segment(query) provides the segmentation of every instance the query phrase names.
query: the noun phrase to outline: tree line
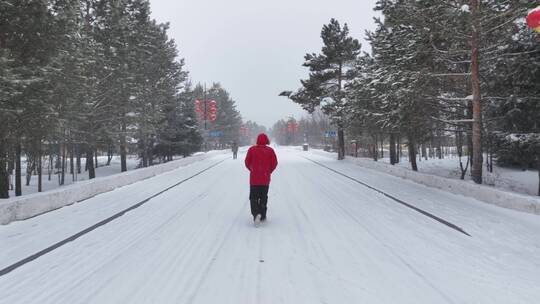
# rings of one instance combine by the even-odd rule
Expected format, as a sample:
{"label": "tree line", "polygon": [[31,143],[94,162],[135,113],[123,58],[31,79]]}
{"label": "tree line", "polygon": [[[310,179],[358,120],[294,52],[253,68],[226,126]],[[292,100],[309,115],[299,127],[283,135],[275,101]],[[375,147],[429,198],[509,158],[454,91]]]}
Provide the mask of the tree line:
{"label": "tree line", "polygon": [[[109,164],[113,155],[120,155],[120,171],[127,171],[127,154],[138,154],[140,168],[171,160],[176,155],[186,156],[200,150],[203,140],[193,101],[199,97],[199,87],[191,85],[183,60],[179,56],[176,44],[167,34],[170,25],[151,19],[149,0],[0,0],[0,198],[9,198],[10,176],[14,172],[15,195],[22,195],[22,162],[26,161],[27,184],[34,171],[38,176],[38,191],[42,190],[43,167],[58,173],[59,184],[63,185],[67,174],[75,175],[86,169],[90,178],[94,178],[99,154],[107,154]],[[222,107],[231,107],[227,102],[235,103],[230,100],[221,102]],[[228,127],[224,119],[217,119],[216,124],[221,122]],[[239,113],[234,111],[235,119],[239,119]]]}
{"label": "tree line", "polygon": [[[310,146],[320,148],[333,147],[334,139],[329,137],[326,132],[333,129],[330,118],[319,109],[317,109],[312,113],[297,120],[293,117],[291,117],[277,121],[272,127],[270,131],[271,135],[279,145],[301,145],[306,143]],[[290,126],[297,126],[293,128]]]}
{"label": "tree line", "polygon": [[537,5],[529,1],[454,0],[404,1],[378,0],[375,8],[383,17],[376,19],[376,29],[365,33],[371,49],[371,53],[361,52],[361,44],[350,35],[347,24],[342,25],[333,18],[321,31],[323,46],[320,54],[306,54],[304,66],[309,68],[309,76],[297,91],[284,91],[280,95],[288,97],[310,112],[320,108],[329,117],[338,131],[338,156],[341,160],[345,155],[345,132],[350,139],[362,138],[372,141],[374,148],[382,141],[388,142],[391,164],[397,163],[398,142],[407,144],[412,169],[417,171],[416,154],[426,146],[439,143],[452,138],[458,151],[465,159],[460,163],[463,171],[470,167],[473,181],[481,184],[484,161],[488,170],[492,170],[493,160],[502,165],[518,165],[524,168],[540,167],[540,39],[534,31],[527,28],[524,16]]}

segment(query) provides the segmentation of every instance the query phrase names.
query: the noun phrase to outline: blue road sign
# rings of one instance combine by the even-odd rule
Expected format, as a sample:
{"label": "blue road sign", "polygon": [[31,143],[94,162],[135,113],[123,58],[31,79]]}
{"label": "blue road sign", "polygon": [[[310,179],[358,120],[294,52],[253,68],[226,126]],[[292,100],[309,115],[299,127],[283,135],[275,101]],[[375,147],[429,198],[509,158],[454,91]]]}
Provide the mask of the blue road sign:
{"label": "blue road sign", "polygon": [[337,135],[337,131],[325,131],[325,137],[336,137]]}
{"label": "blue road sign", "polygon": [[211,131],[209,134],[210,137],[215,137],[213,138],[221,137],[223,136],[223,132],[221,131]]}

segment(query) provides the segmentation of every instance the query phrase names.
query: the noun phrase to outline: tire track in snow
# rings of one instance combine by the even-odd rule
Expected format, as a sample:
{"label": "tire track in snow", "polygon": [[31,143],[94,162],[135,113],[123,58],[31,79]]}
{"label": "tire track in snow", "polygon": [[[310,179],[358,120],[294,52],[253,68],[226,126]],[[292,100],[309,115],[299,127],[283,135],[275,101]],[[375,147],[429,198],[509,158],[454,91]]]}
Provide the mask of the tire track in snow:
{"label": "tire track in snow", "polygon": [[249,200],[247,200],[242,206],[239,211],[235,219],[229,227],[215,250],[212,255],[210,260],[204,268],[200,274],[194,289],[189,298],[187,302],[191,304],[195,301],[199,291],[202,286],[219,254],[227,242],[226,242],[229,238],[234,227],[240,222],[240,218],[243,216],[244,212]]}
{"label": "tire track in snow", "polygon": [[[213,209],[220,201],[208,199],[213,182],[204,183],[205,187],[197,191],[197,195],[190,199],[172,213],[168,212],[152,213],[153,220],[147,218],[143,221],[148,223],[159,222],[150,229],[145,225],[138,228],[140,232],[131,237],[131,245],[124,247],[115,254],[114,258],[108,259],[88,275],[76,278],[82,283],[88,280],[92,275],[97,274],[108,268],[116,268],[117,273],[129,272],[135,260],[123,254],[127,253],[140,252],[136,255],[148,256],[152,252],[160,250],[164,259],[168,258],[165,252],[170,252],[171,249],[164,251],[158,247],[161,241],[139,241],[153,235],[171,235],[171,231],[176,231],[179,225],[184,225],[185,221],[179,221],[180,218],[193,217],[190,213],[200,209],[202,202],[206,208]],[[152,282],[156,282],[163,277],[173,277],[174,269],[181,269],[186,266],[181,265],[186,256],[192,255],[195,251],[200,250],[200,235],[207,230],[208,225],[189,225],[193,230],[186,234],[188,237],[168,239],[177,242],[169,244],[170,248],[182,248],[173,260],[168,260],[165,267],[160,263],[155,264],[150,268],[138,265],[138,272],[148,273],[144,278],[136,275],[124,279],[123,284],[138,287],[130,295],[122,294],[115,298],[113,302],[130,303],[136,303],[145,297],[145,293]],[[57,303],[61,302],[78,303],[103,302],[103,295],[100,290],[106,290],[108,286],[118,284],[117,277],[106,277],[106,282],[102,279],[98,280],[100,286],[92,285],[95,292],[87,292],[85,298],[74,300],[66,298],[61,290],[58,299],[46,303]],[[213,171],[211,178],[219,180],[226,168],[220,167],[219,171]],[[182,192],[186,188],[178,188],[157,199],[166,199],[170,196],[175,197],[175,192]],[[171,290],[170,285],[171,281],[167,281],[166,284],[160,286],[161,291],[165,294]],[[139,226],[132,223],[123,228],[131,232]],[[189,187],[194,183],[199,183],[199,180],[192,180]],[[152,205],[156,205],[160,201],[153,201]],[[69,287],[73,289],[80,285],[74,285]],[[184,302],[176,299],[176,303]],[[203,251],[211,251],[212,247],[208,249]],[[179,285],[173,288],[178,289]]]}
{"label": "tire track in snow", "polygon": [[[186,204],[182,206],[171,216],[160,224],[149,231],[146,227],[141,227],[138,229],[140,232],[129,246],[123,248],[123,250],[115,253],[114,257],[110,259],[98,267],[95,268],[83,277],[78,278],[79,282],[78,284],[73,286],[74,289],[85,280],[109,267],[114,267],[114,265],[119,265],[125,253],[132,251],[140,245],[138,242],[142,239],[151,235],[155,235],[170,223],[182,218],[191,210],[195,207],[200,200],[201,200],[208,195],[203,193],[186,202]],[[94,295],[88,295],[86,299],[82,303],[90,303]],[[115,278],[111,277],[106,281],[100,282],[104,287]]]}
{"label": "tire track in snow", "polygon": [[[430,287],[445,300],[446,304],[447,303],[455,304],[456,302],[440,289],[436,286],[417,269],[412,265],[408,262],[391,247],[387,244],[382,241],[367,227],[363,224],[361,220],[354,216],[352,212],[340,204],[333,200],[329,200],[343,215],[349,218],[355,222],[374,240],[382,246],[387,249],[390,254],[400,262],[416,276],[427,285]],[[348,176],[325,166],[305,157],[308,160],[320,166],[330,170],[355,181],[359,182]]]}
{"label": "tire track in snow", "polygon": [[73,235],[50,246],[17,262],[0,270],[0,277],[5,275],[28,263],[33,261],[44,255],[49,253],[91,232],[96,229],[109,223],[124,215],[129,212],[134,210],[145,204],[152,199],[159,196],[168,191],[194,178],[228,160],[230,158],[226,158],[202,170],[191,176],[186,178],[171,186],[131,206],[87,228]]}
{"label": "tire track in snow", "polygon": [[317,165],[335,173],[355,182],[360,184],[391,199],[396,202],[419,213],[436,221],[450,228],[470,237],[472,236],[460,227],[433,214],[412,205],[396,197],[359,180],[327,166],[321,163],[306,157],[302,157],[316,164]]}
{"label": "tire track in snow", "polygon": [[361,221],[345,208],[336,202],[332,201],[332,203],[340,209],[344,215],[350,218],[360,226],[364,230],[376,241],[389,251],[389,253],[397,259],[407,268],[426,284],[432,288],[436,292],[448,303],[455,303],[452,299],[436,286],[419,271],[413,266],[409,263],[391,247],[387,244],[383,242],[369,229],[363,225]]}
{"label": "tire track in snow", "polygon": [[257,266],[257,273],[256,292],[256,302],[257,304],[262,303],[262,266],[264,262],[263,253],[263,238],[262,229],[259,229],[258,233],[259,249],[258,256],[259,260],[259,264]]}
{"label": "tire track in snow", "polygon": [[[289,234],[291,238],[291,243],[299,247],[303,262],[304,262],[308,276],[313,285],[310,302],[315,303],[332,303],[332,298],[331,287],[328,285],[337,286],[343,284],[347,285],[349,292],[353,290],[360,290],[364,293],[369,294],[373,297],[378,296],[356,281],[345,278],[340,271],[334,271],[339,267],[332,258],[332,254],[328,250],[329,244],[322,240],[320,234],[322,227],[312,220],[312,216],[322,212],[323,214],[328,211],[341,215],[340,211],[333,207],[328,207],[323,211],[310,213],[315,210],[322,210],[320,205],[314,205],[306,209],[306,205],[302,194],[298,193],[297,189],[308,189],[301,185],[296,184],[295,181],[303,181],[308,185],[313,186],[309,180],[314,177],[306,170],[294,170],[294,175],[285,175],[290,179],[279,182],[278,191],[294,195],[289,197],[281,197],[282,203],[287,206],[287,213],[293,216],[292,225],[293,231]],[[320,188],[315,188],[314,191],[320,191]],[[345,287],[336,287],[340,289]]]}

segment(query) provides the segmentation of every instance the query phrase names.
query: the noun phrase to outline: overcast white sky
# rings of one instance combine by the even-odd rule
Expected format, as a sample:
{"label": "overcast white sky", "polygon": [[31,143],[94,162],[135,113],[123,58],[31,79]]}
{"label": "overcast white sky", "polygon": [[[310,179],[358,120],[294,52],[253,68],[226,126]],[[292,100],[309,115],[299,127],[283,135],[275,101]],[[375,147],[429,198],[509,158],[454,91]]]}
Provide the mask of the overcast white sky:
{"label": "overcast white sky", "polygon": [[269,127],[278,120],[292,115],[298,118],[304,113],[298,106],[287,99],[277,95],[284,90],[296,90],[300,85],[299,79],[307,77],[307,70],[301,66],[306,52],[319,52],[322,45],[320,34],[323,24],[327,24],[331,18],[336,18],[342,23],[348,23],[352,35],[361,41],[364,48],[368,45],[363,41],[365,29],[374,29],[373,18],[376,14],[373,10],[376,0],[271,0],[264,1],[248,0],[151,0],[153,17],[160,22],[170,22],[171,27],[169,33],[178,45],[181,57],[185,57],[187,68],[194,83],[205,82],[209,85],[213,82],[220,82],[236,102],[244,120],[252,120]]}

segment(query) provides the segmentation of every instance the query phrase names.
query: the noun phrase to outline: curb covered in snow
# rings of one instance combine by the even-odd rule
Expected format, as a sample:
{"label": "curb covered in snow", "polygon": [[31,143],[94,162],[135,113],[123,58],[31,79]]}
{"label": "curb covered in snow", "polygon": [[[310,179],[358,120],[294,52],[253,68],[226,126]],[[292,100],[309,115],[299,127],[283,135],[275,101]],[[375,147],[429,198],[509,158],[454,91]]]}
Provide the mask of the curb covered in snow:
{"label": "curb covered in snow", "polygon": [[6,225],[13,221],[22,220],[30,218],[65,206],[90,198],[96,195],[111,191],[116,188],[128,185],[196,162],[220,154],[221,150],[214,153],[201,154],[158,165],[103,177],[79,182],[68,186],[58,188],[50,191],[12,198],[0,201],[0,225]]}
{"label": "curb covered in snow", "polygon": [[400,167],[365,159],[353,159],[351,162],[366,168],[389,174],[409,180],[431,187],[447,191],[456,194],[474,198],[483,202],[514,210],[540,215],[540,199],[535,197],[523,195],[516,193],[502,191],[489,186],[473,184],[472,182],[468,182],[446,178],[428,174],[417,172]]}

